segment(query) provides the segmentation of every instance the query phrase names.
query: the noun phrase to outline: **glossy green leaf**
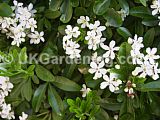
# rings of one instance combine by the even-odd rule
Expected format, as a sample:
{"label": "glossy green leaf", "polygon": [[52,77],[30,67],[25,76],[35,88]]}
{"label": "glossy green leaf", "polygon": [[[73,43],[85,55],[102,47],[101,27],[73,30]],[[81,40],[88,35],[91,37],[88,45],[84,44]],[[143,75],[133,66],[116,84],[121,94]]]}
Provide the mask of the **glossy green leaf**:
{"label": "glossy green leaf", "polygon": [[93,9],[94,13],[98,15],[103,15],[107,10],[108,7],[109,9],[110,1],[111,0],[96,0],[94,4]]}
{"label": "glossy green leaf", "polygon": [[141,84],[137,89],[140,91],[144,92],[153,91],[160,91],[160,80],[155,81],[144,84]]}
{"label": "glossy green leaf", "polygon": [[157,26],[159,22],[157,19],[145,19],[141,21],[143,22],[142,23],[143,25],[152,27],[153,26]]}
{"label": "glossy green leaf", "polygon": [[61,14],[61,12],[60,11],[56,11],[46,10],[45,13],[45,17],[47,17],[49,19],[54,19],[58,18]]}
{"label": "glossy green leaf", "polygon": [[144,18],[148,18],[146,19],[150,18],[154,18],[151,13],[151,11],[147,8],[143,6],[137,6],[130,9],[130,15],[137,17]]}
{"label": "glossy green leaf", "polygon": [[60,76],[56,76],[55,79],[56,80],[52,82],[55,86],[65,91],[80,91],[81,87],[76,83],[64,77]]}
{"label": "glossy green leaf", "polygon": [[32,102],[32,106],[35,112],[38,112],[41,106],[41,104],[45,95],[46,90],[47,86],[47,84],[43,84],[39,86],[36,90],[33,97]]}
{"label": "glossy green leaf", "polygon": [[51,82],[55,80],[55,78],[51,72],[42,66],[40,65],[36,65],[36,69],[35,70],[38,77],[42,80],[47,82]]}
{"label": "glossy green leaf", "polygon": [[106,12],[103,16],[106,21],[107,19],[107,23],[112,26],[115,27],[120,27],[122,24],[122,19],[120,15],[121,14],[119,14],[113,9],[109,8],[109,10],[108,8]]}
{"label": "glossy green leaf", "polygon": [[119,27],[117,30],[117,31],[123,38],[127,39],[132,36],[132,35],[127,28],[123,27]]}
{"label": "glossy green leaf", "polygon": [[62,99],[61,98],[56,91],[51,85],[49,85],[48,94],[48,100],[50,105],[55,112],[59,115],[63,114],[61,113],[63,110],[64,109]]}
{"label": "glossy green leaf", "polygon": [[62,14],[60,18],[60,20],[64,23],[65,23],[69,22],[72,16],[73,11],[70,0],[64,0],[64,1],[60,9],[60,10]]}
{"label": "glossy green leaf", "polygon": [[126,13],[129,13],[129,5],[127,1],[128,0],[118,0],[119,3],[122,9],[126,11]]}
{"label": "glossy green leaf", "polygon": [[4,3],[0,3],[0,16],[5,17],[7,17],[11,16],[11,15],[13,12],[11,8],[8,4]]}
{"label": "glossy green leaf", "polygon": [[61,4],[63,0],[51,0],[49,7],[50,10],[57,11],[60,7]]}
{"label": "glossy green leaf", "polygon": [[155,32],[154,28],[152,28],[148,30],[144,36],[144,41],[143,42],[145,47],[149,47],[153,44],[155,33]]}

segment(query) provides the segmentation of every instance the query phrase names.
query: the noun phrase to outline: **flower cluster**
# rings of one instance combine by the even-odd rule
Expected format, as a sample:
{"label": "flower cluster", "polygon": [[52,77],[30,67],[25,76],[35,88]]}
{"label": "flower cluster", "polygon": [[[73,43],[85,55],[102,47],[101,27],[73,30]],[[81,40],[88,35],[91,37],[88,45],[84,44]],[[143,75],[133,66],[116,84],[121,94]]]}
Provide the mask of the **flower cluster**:
{"label": "flower cluster", "polygon": [[11,120],[9,119],[15,119],[14,112],[11,111],[11,104],[6,104],[5,99],[6,95],[7,97],[10,91],[11,93],[12,87],[13,89],[13,84],[11,83],[10,82],[8,77],[6,77],[0,76],[0,107],[1,109],[0,114],[1,118],[7,119]]}
{"label": "flower cluster", "polygon": [[145,54],[141,53],[141,50],[144,46],[142,42],[143,42],[143,37],[138,37],[136,34],[134,38],[135,39],[130,38],[128,39],[128,43],[131,44],[132,47],[131,54],[133,64],[138,65],[132,73],[135,76],[137,76],[145,78],[146,76],[150,76],[151,77],[155,80],[157,80],[159,77],[160,69],[158,67],[158,62],[155,61],[160,58],[159,54],[158,56],[157,54],[156,56],[157,48],[149,48],[151,47],[146,48],[146,53],[148,54],[144,55]]}
{"label": "flower cluster", "polygon": [[[72,26],[67,24],[65,32],[66,34],[63,38],[63,47],[66,52],[66,54],[70,56],[70,58],[79,58],[81,50],[80,49],[80,45],[78,43],[78,39],[82,37],[85,34],[87,35],[83,38],[87,43],[88,45],[88,49],[96,51],[99,46],[101,46],[106,39],[104,38],[102,38],[102,32],[107,28],[104,26],[100,26],[100,21],[95,21],[95,24],[89,23],[90,19],[88,16],[81,16],[77,21],[78,24],[81,25],[80,28],[76,26],[72,28]],[[82,36],[81,33],[79,30],[80,29],[85,29],[86,27],[87,31],[87,32],[84,30],[86,33],[82,33],[83,34]]]}
{"label": "flower cluster", "polygon": [[15,45],[19,47],[22,42],[25,42],[25,38],[28,37],[30,38],[30,44],[37,44],[41,42],[39,41],[43,41],[44,43],[44,37],[43,39],[44,32],[40,32],[36,31],[37,26],[37,22],[34,17],[36,12],[37,11],[33,9],[33,5],[31,2],[27,7],[23,7],[23,3],[19,3],[15,0],[13,2],[14,6],[12,6],[14,13],[11,17],[0,17],[0,28],[1,32],[6,34],[7,36],[7,38],[12,38],[13,40],[11,44],[11,45]]}
{"label": "flower cluster", "polygon": [[[150,6],[153,10],[152,13],[153,17],[155,15],[160,15],[160,0],[154,0],[152,5]],[[158,16],[158,19],[160,19],[160,16]],[[160,26],[160,21],[159,24]]]}
{"label": "flower cluster", "polygon": [[137,85],[131,82],[132,81],[127,81],[126,86],[127,87],[123,90],[127,93],[127,96],[132,98],[132,100],[135,96],[135,93],[133,88],[137,87],[135,86]]}
{"label": "flower cluster", "polygon": [[74,42],[74,38],[78,38],[80,34],[79,27],[74,27],[73,29],[71,25],[67,25],[67,29],[65,30],[66,36],[63,37],[63,47],[66,52],[67,56],[68,54],[71,59],[75,58],[79,58],[80,56],[81,49],[80,51],[80,48],[79,50],[80,46],[75,40]]}
{"label": "flower cluster", "polygon": [[[5,97],[7,97],[13,88],[14,87],[12,83],[10,82],[8,77],[6,77],[0,76],[0,110],[1,108],[0,114],[1,118],[11,120],[11,119],[15,119],[14,113],[11,108],[11,104],[7,104],[5,101]],[[28,115],[23,112],[22,115],[23,116],[19,116],[19,120],[26,120],[28,117]]]}

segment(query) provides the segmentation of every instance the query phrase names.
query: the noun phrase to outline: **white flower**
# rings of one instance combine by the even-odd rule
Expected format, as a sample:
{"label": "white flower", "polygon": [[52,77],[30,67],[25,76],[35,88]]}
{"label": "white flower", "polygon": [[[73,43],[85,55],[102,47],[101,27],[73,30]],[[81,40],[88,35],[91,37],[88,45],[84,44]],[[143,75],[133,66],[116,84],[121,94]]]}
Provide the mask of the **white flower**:
{"label": "white flower", "polygon": [[11,83],[10,82],[8,77],[6,77],[0,76],[0,88],[4,91],[4,95],[7,96],[8,96],[8,92],[11,92],[12,87],[13,89],[13,84]]}
{"label": "white flower", "polygon": [[95,31],[89,31],[88,30],[87,35],[85,38],[88,42],[88,49],[91,49],[96,50],[98,47],[101,41],[101,36],[97,35],[99,36],[96,35]]}
{"label": "white flower", "polygon": [[100,26],[100,21],[96,21],[94,22],[96,23],[92,24],[89,25],[89,29],[97,33],[97,35],[103,36],[102,35],[102,33],[100,33],[106,29],[106,27],[104,26]]}
{"label": "white flower", "polygon": [[66,54],[68,54],[71,59],[78,58],[80,57],[80,52],[82,51],[78,48],[80,48],[80,45],[74,41],[74,43],[71,39],[71,41],[67,41],[66,50]]}
{"label": "white flower", "polygon": [[31,18],[31,20],[30,18],[26,25],[26,28],[30,28],[32,33],[33,32],[35,31],[35,28],[37,28],[37,21],[35,20],[33,19],[35,18]]}
{"label": "white flower", "polygon": [[135,34],[134,39],[133,39],[129,37],[128,39],[128,43],[132,45],[132,49],[136,49],[137,51],[144,47],[143,42],[142,44],[143,40],[143,37],[138,37],[137,34]]}
{"label": "white flower", "polygon": [[155,60],[160,58],[160,56],[159,55],[155,55],[157,51],[157,48],[154,48],[150,49],[152,48],[147,48],[146,51],[147,54],[144,59],[146,60],[150,60],[148,61],[152,64],[156,63],[155,62]]}
{"label": "white flower", "polygon": [[0,105],[1,107],[4,102],[5,104],[5,96],[3,91],[1,89],[0,91]]}
{"label": "white flower", "polygon": [[155,81],[156,80],[160,77],[159,76],[158,74],[160,73],[160,69],[158,67],[158,63],[155,63],[153,66],[153,73],[152,77]]}
{"label": "white flower", "polygon": [[155,15],[160,13],[160,0],[154,0],[153,3],[153,5],[149,6],[153,9],[152,14],[153,15]]}
{"label": "white flower", "polygon": [[117,75],[113,73],[110,73],[110,77],[109,77],[106,75],[103,76],[103,78],[105,81],[101,83],[100,88],[103,89],[104,89],[108,86],[109,86],[109,90],[112,92],[114,92],[118,90],[119,90],[119,85],[123,84],[122,83],[122,81],[118,79],[117,80]]}
{"label": "white flower", "polygon": [[82,89],[80,90],[82,93],[82,97],[86,97],[87,95],[91,90],[89,87],[88,89],[84,83],[82,86]]}
{"label": "white flower", "polygon": [[89,73],[94,74],[95,73],[94,77],[92,78],[96,80],[96,79],[100,78],[107,73],[107,70],[104,68],[103,68],[105,64],[103,60],[102,62],[101,62],[98,64],[94,62],[91,62],[90,65],[91,68],[89,69]]}
{"label": "white flower", "polygon": [[30,43],[31,44],[39,44],[41,40],[43,43],[45,41],[43,35],[44,37],[44,32],[40,32],[40,33],[37,31],[35,31],[35,32],[28,35],[29,38],[31,38]]}
{"label": "white flower", "polygon": [[84,17],[85,16],[80,16],[80,19],[77,20],[77,23],[80,24],[81,24],[81,28],[85,28],[89,26],[89,22],[90,20],[88,16]]}
{"label": "white flower", "polygon": [[67,29],[65,31],[68,37],[70,38],[75,37],[73,38],[78,38],[78,37],[80,34],[79,28],[77,27],[72,28],[72,26],[71,25],[67,25],[66,27]]}
{"label": "white flower", "polygon": [[19,120],[27,120],[28,116],[28,115],[23,112],[22,111],[22,116],[19,116]]}
{"label": "white flower", "polygon": [[135,49],[131,50],[130,52],[132,59],[132,63],[135,64],[143,64],[143,62],[144,54],[140,53],[140,51]]}
{"label": "white flower", "polygon": [[13,2],[14,6],[18,7],[22,7],[23,5],[23,3],[19,3],[15,0]]}
{"label": "white flower", "polygon": [[121,9],[120,11],[116,11],[121,15],[122,20],[124,21],[124,18],[126,18],[128,14],[125,10]]}
{"label": "white flower", "polygon": [[115,57],[115,53],[114,52],[119,50],[119,47],[115,47],[115,41],[112,40],[109,44],[109,46],[105,45],[102,46],[104,50],[108,51],[104,54],[103,55],[104,58],[106,58],[105,62],[108,63],[109,62],[109,58],[114,59]]}
{"label": "white flower", "polygon": [[136,76],[137,75],[140,73],[140,75],[139,76],[144,78],[148,75],[149,76],[153,75],[153,65],[151,65],[148,61],[144,61],[143,64],[140,65],[140,67],[136,67],[134,71],[133,70],[132,75]]}
{"label": "white flower", "polygon": [[15,119],[14,112],[11,112],[11,105],[9,103],[8,106],[5,102],[2,106],[2,111],[0,113],[1,117],[5,119],[8,119],[9,120],[13,118],[14,119]]}
{"label": "white flower", "polygon": [[106,38],[102,38],[101,37],[100,42],[99,44],[102,49],[104,45],[105,47],[104,43],[106,40]]}
{"label": "white flower", "polygon": [[102,57],[97,55],[97,52],[95,52],[92,56],[92,62],[94,62],[98,64],[104,59]]}
{"label": "white flower", "polygon": [[34,14],[38,11],[33,9],[33,4],[31,2],[28,6],[28,8],[27,8],[30,13],[31,13],[32,17],[36,16]]}
{"label": "white flower", "polygon": [[115,65],[116,70],[117,69],[120,69],[120,65],[116,64],[118,65]]}
{"label": "white flower", "polygon": [[114,115],[114,120],[118,120],[119,116],[118,115]]}

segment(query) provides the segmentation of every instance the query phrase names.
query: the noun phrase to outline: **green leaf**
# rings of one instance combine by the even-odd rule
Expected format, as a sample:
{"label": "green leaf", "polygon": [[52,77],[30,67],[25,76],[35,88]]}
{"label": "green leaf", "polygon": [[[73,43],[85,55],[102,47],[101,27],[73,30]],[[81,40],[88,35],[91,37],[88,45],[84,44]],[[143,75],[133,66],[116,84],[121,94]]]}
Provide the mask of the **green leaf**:
{"label": "green leaf", "polygon": [[62,112],[64,108],[63,103],[61,98],[56,91],[51,85],[49,85],[48,94],[48,100],[50,105],[55,112],[59,115],[63,114],[60,112]]}
{"label": "green leaf", "polygon": [[11,15],[13,12],[11,8],[8,4],[4,3],[0,3],[0,16],[5,17],[7,17],[11,16]]}
{"label": "green leaf", "polygon": [[144,19],[143,21],[142,19],[142,24],[146,26],[152,26],[150,27],[154,26],[158,26],[156,25],[160,22],[156,19]]}
{"label": "green leaf", "polygon": [[58,18],[61,14],[61,12],[60,11],[56,11],[46,10],[45,13],[45,17],[47,17],[49,19],[54,19]]}
{"label": "green leaf", "polygon": [[144,41],[143,42],[145,47],[149,47],[153,44],[155,33],[155,32],[154,28],[152,28],[148,30],[144,36]]}
{"label": "green leaf", "polygon": [[52,82],[55,86],[65,91],[80,91],[81,87],[76,83],[64,77],[60,76],[56,76],[55,79],[56,80]]}
{"label": "green leaf", "polygon": [[51,82],[55,81],[55,78],[52,73],[42,66],[40,65],[36,65],[36,69],[35,70],[38,77],[42,80],[47,82]]}
{"label": "green leaf", "polygon": [[78,7],[79,5],[79,0],[71,0],[71,5],[74,7]]}
{"label": "green leaf", "polygon": [[21,90],[22,94],[28,102],[29,101],[30,101],[32,97],[33,92],[31,83],[31,79],[27,80],[23,85],[23,86]]}
{"label": "green leaf", "polygon": [[21,51],[19,55],[21,63],[23,63],[23,64],[27,62],[27,57],[28,59],[27,54],[27,48],[25,46]]}
{"label": "green leaf", "polygon": [[49,9],[53,11],[57,11],[59,9],[62,2],[62,0],[51,0],[49,7]]}
{"label": "green leaf", "polygon": [[67,64],[64,70],[63,75],[64,76],[70,79],[72,76],[75,69],[77,65],[78,64],[72,63],[74,64]]}
{"label": "green leaf", "polygon": [[147,0],[140,0],[140,1],[146,8],[147,3],[146,5]]}
{"label": "green leaf", "polygon": [[134,7],[130,9],[130,15],[137,17],[144,18],[148,18],[146,19],[150,18],[154,18],[151,13],[149,9],[143,6],[136,6],[138,7]]}
{"label": "green leaf", "polygon": [[129,6],[127,2],[127,0],[118,0],[119,3],[122,9],[126,11],[126,13],[129,13]]}
{"label": "green leaf", "polygon": [[81,7],[76,7],[74,11],[75,16],[80,17],[78,16],[83,16],[87,15],[87,10],[85,8]]}
{"label": "green leaf", "polygon": [[122,19],[120,15],[121,14],[117,14],[119,13],[117,12],[113,9],[109,8],[109,10],[108,8],[106,12],[103,16],[106,21],[107,19],[107,23],[110,23],[108,24],[114,27],[120,27],[122,24]]}
{"label": "green leaf", "polygon": [[144,84],[139,84],[141,85],[137,86],[137,90],[144,92],[153,91],[160,91],[160,80],[156,81],[155,81]]}
{"label": "green leaf", "polygon": [[117,31],[120,35],[126,39],[127,39],[132,36],[132,35],[127,28],[123,27],[119,27],[117,30]]}
{"label": "green leaf", "polygon": [[111,0],[96,0],[94,4],[93,9],[94,13],[98,15],[103,15],[107,10],[108,7],[109,9],[110,1]]}
{"label": "green leaf", "polygon": [[118,58],[120,65],[121,69],[120,70],[123,74],[121,75],[125,76],[124,79],[124,80],[128,80],[127,79],[131,73],[134,69],[133,65],[129,63],[133,62],[131,61],[132,60],[128,58],[132,58],[130,56],[130,52],[132,48],[131,49],[131,45],[126,42],[125,42],[121,44],[118,54]]}
{"label": "green leaf", "polygon": [[40,107],[41,107],[41,104],[45,95],[46,90],[47,86],[47,84],[42,84],[44,85],[40,85],[36,90],[33,97],[32,102],[32,106],[35,112],[38,112]]}
{"label": "green leaf", "polygon": [[64,23],[68,23],[72,17],[72,13],[73,13],[72,7],[70,1],[71,0],[64,0],[64,1],[60,9],[60,10],[62,14],[60,18],[60,20]]}

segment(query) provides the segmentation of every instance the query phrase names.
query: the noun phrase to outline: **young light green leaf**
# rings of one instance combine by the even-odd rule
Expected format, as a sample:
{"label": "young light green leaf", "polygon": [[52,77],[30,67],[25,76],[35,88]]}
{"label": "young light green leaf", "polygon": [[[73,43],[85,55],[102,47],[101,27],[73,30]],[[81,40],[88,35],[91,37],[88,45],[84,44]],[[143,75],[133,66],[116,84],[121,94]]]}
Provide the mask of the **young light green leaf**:
{"label": "young light green leaf", "polygon": [[40,65],[36,65],[36,69],[35,70],[38,77],[42,80],[47,82],[51,82],[55,80],[55,78],[51,72],[42,66]]}
{"label": "young light green leaf", "polygon": [[60,76],[56,76],[55,79],[56,80],[52,82],[55,86],[65,91],[80,91],[81,87],[76,83],[64,77]]}
{"label": "young light green leaf", "polygon": [[98,15],[103,15],[107,10],[108,7],[109,9],[110,1],[111,0],[96,0],[94,4],[93,9],[94,13]]}
{"label": "young light green leaf", "polygon": [[39,86],[36,90],[33,97],[32,102],[32,106],[35,112],[38,112],[40,107],[41,107],[41,104],[45,95],[46,90],[47,86],[47,84],[43,84]]}

